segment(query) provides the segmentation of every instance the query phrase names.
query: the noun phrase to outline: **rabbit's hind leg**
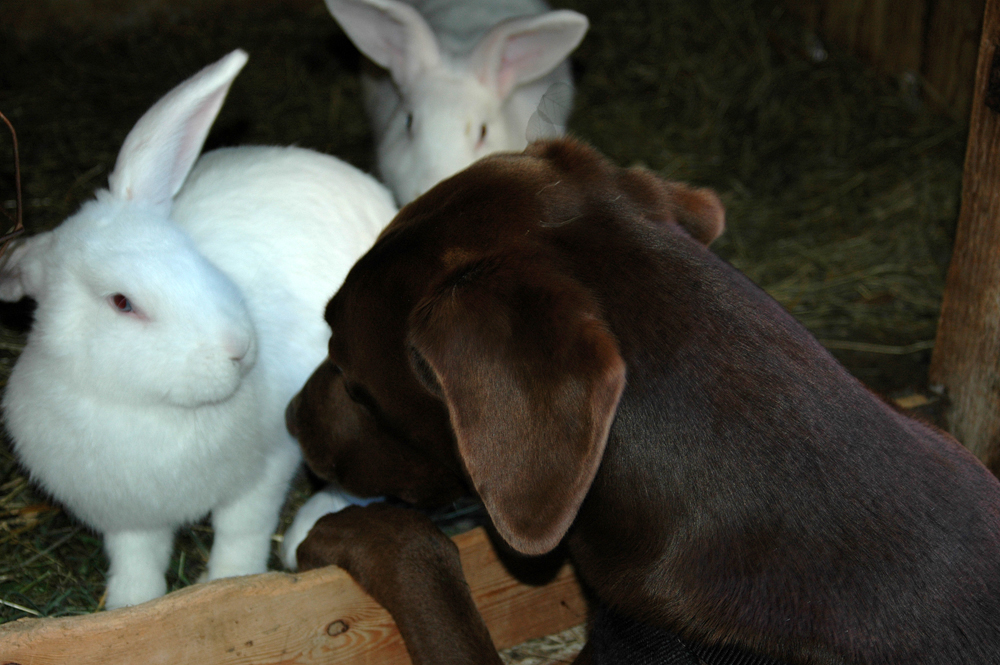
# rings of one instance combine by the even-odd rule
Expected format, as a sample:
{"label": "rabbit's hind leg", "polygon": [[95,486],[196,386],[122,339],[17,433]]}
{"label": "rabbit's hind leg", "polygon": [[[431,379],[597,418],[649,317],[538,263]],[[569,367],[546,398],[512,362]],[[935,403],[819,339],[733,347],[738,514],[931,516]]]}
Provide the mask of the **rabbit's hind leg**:
{"label": "rabbit's hind leg", "polygon": [[166,591],[165,573],[172,553],[175,529],[171,527],[164,529],[136,530],[110,532],[104,533],[104,545],[110,561],[110,568],[108,576],[106,608],[110,609],[139,604],[163,595]]}

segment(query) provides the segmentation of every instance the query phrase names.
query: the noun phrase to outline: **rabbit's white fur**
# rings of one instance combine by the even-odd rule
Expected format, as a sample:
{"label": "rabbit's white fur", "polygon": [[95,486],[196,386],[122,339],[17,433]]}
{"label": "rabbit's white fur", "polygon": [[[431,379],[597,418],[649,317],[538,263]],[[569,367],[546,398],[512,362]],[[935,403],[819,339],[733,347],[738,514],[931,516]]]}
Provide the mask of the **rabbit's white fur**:
{"label": "rabbit's white fur", "polygon": [[585,16],[569,10],[550,11],[542,0],[325,0],[329,10],[362,53],[389,72],[390,76],[363,75],[365,103],[375,134],[379,172],[401,204],[407,203],[437,183],[487,154],[499,151],[521,151],[527,144],[526,132],[529,120],[549,87],[557,83],[568,89],[563,108],[552,109],[552,127],[564,127],[570,109],[572,85],[567,56],[579,44],[589,25]]}
{"label": "rabbit's white fur", "polygon": [[293,571],[297,570],[297,548],[305,539],[316,522],[326,514],[338,512],[349,505],[358,505],[363,506],[383,500],[382,498],[361,498],[351,495],[335,484],[330,484],[314,494],[298,509],[292,523],[285,531],[279,551],[279,555],[287,568]]}
{"label": "rabbit's white fur", "polygon": [[331,157],[298,148],[244,147],[208,152],[191,168],[230,84],[247,58],[238,50],[176,87],[141,118],[124,142],[108,187],[56,229],[19,243],[0,263],[0,299],[16,300],[27,294],[38,301],[34,325],[7,386],[2,405],[16,452],[32,477],[79,518],[103,533],[110,562],[107,608],[136,604],[162,594],[176,527],[211,512],[215,535],[206,575],[209,579],[264,571],[281,506],[300,459],[298,447],[284,427],[284,407],[325,354],[329,334],[322,310],[350,268],[395,213],[390,193],[373,179]]}

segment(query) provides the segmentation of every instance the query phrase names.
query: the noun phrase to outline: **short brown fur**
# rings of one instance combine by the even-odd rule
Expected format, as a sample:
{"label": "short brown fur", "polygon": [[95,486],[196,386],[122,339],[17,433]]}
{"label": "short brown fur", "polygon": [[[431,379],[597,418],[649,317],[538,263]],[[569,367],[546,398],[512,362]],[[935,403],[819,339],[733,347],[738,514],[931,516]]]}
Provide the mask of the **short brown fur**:
{"label": "short brown fur", "polygon": [[[327,306],[331,355],[289,407],[288,421],[314,471],[355,492],[433,504],[469,489],[481,497],[500,535],[521,552],[542,553],[564,539],[580,575],[602,603],[626,617],[678,633],[699,644],[731,644],[792,663],[995,664],[1000,646],[1000,484],[974,457],[949,437],[892,409],[859,384],[775,301],[704,247],[723,230],[723,209],[714,193],[660,180],[643,170],[617,169],[585,144],[562,140],[534,144],[523,154],[485,158],[404,208]],[[341,564],[394,615],[417,665],[444,662],[497,663],[459,573],[431,526],[396,507],[348,510],[322,519],[298,551],[302,565]],[[389,590],[384,579],[404,580]]]}

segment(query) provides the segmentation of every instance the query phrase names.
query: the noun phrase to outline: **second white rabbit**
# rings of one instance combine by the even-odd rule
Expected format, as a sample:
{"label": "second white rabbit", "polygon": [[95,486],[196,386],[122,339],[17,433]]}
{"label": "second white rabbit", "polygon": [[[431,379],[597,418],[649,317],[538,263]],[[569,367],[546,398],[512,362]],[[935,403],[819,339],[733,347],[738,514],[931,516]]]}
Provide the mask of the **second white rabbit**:
{"label": "second white rabbit", "polygon": [[550,11],[542,0],[326,0],[327,7],[360,51],[392,76],[363,75],[364,101],[375,133],[378,169],[401,205],[409,202],[441,180],[461,170],[479,158],[496,151],[520,151],[527,145],[526,130],[544,95],[554,84],[559,90],[559,102],[550,109],[552,134],[560,134],[569,114],[572,101],[572,80],[567,58],[583,38],[589,25],[585,16],[569,10]]}

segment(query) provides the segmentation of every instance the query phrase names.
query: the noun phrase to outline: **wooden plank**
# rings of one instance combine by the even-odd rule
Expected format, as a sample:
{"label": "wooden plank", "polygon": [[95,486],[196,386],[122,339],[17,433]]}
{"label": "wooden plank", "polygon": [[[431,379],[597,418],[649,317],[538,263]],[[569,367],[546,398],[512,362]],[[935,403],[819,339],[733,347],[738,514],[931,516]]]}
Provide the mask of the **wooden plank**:
{"label": "wooden plank", "polygon": [[819,18],[819,32],[827,39],[840,45],[858,55],[868,55],[864,52],[868,46],[860,33],[862,24],[871,17],[872,11],[866,11],[866,0],[845,0],[832,2],[824,0]]}
{"label": "wooden plank", "polygon": [[[406,665],[410,662],[398,632],[388,613],[363,592],[344,571],[332,567],[300,574],[270,573],[195,585],[139,606],[84,616],[53,619],[26,619],[0,626],[0,663],[24,665],[176,665],[186,663],[211,665]],[[514,580],[499,561],[482,528],[455,537],[472,593],[499,649],[578,625],[586,619],[586,603],[571,568],[567,564],[546,586],[529,586]]]}
{"label": "wooden plank", "polygon": [[972,100],[985,0],[936,0],[931,7],[924,51],[923,74],[931,90],[931,101],[945,109],[955,118],[964,121],[969,117]]}
{"label": "wooden plank", "polygon": [[824,3],[823,0],[785,0],[784,4],[791,14],[797,17],[803,24],[805,28],[811,31],[818,32]]}
{"label": "wooden plank", "polygon": [[864,59],[884,73],[897,76],[911,72],[921,74],[929,87],[928,101],[964,122],[968,117],[973,95],[973,85],[981,31],[984,0],[912,0],[905,2],[894,0],[784,0],[788,10],[802,21],[806,27]]}
{"label": "wooden plank", "polygon": [[845,46],[853,52],[866,59],[882,71],[896,75],[909,71],[916,73],[920,71],[923,51],[924,28],[927,6],[923,0],[911,2],[899,2],[895,0],[847,0],[839,2],[828,2],[821,24],[821,31],[831,39]]}
{"label": "wooden plank", "polygon": [[[944,388],[951,402],[946,414],[950,431],[996,473],[1000,471],[1000,311],[1000,166],[1000,113],[986,106],[987,94],[1000,40],[1000,0],[987,0],[981,39],[963,180],[962,201],[953,254],[947,278],[939,326],[930,371],[931,382]],[[1000,81],[994,81],[994,87],[1000,87]]]}
{"label": "wooden plank", "polygon": [[925,22],[927,14],[927,0],[900,2],[896,0],[786,0],[785,5],[803,21],[808,29],[815,30],[825,38],[840,45],[871,63],[882,71],[896,75],[909,71],[916,73],[920,71],[923,55]]}

